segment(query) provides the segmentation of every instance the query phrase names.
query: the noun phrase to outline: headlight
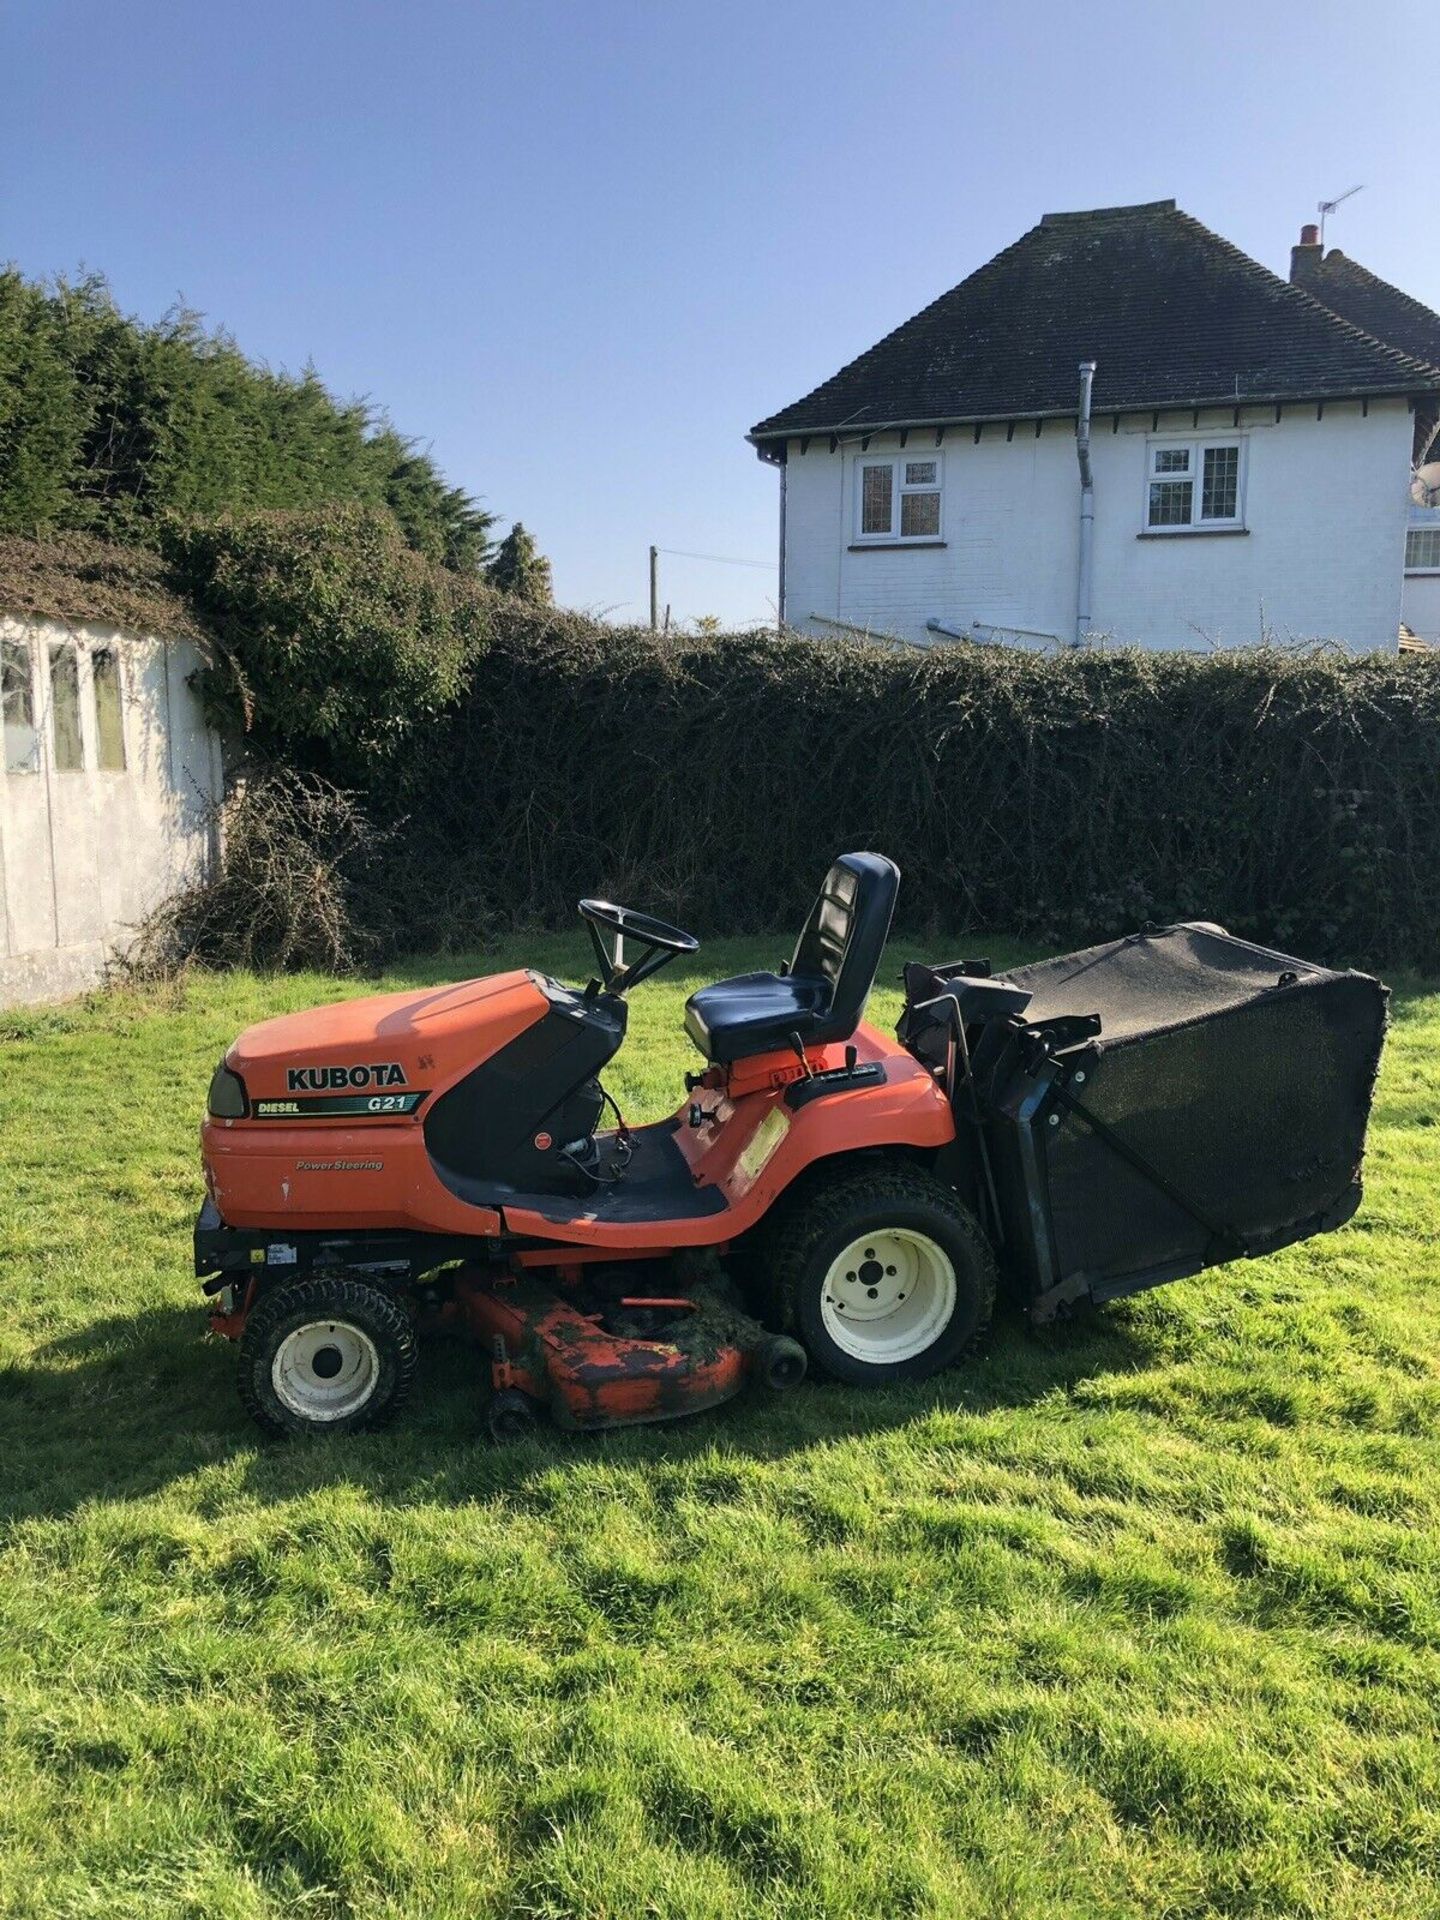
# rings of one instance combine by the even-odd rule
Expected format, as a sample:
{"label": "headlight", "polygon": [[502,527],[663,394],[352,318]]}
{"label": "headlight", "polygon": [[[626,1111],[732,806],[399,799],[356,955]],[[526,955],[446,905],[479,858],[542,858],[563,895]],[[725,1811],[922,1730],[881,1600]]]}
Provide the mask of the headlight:
{"label": "headlight", "polygon": [[247,1095],[243,1080],[222,1063],[217,1068],[211,1081],[207,1103],[209,1113],[214,1117],[234,1119],[244,1117],[248,1109]]}

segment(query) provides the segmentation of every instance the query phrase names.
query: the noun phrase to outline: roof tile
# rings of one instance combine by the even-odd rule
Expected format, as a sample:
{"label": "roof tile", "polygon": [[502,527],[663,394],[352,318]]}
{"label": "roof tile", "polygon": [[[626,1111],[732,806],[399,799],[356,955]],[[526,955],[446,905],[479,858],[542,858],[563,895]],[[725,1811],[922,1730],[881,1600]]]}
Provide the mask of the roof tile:
{"label": "roof tile", "polygon": [[1409,355],[1440,365],[1440,314],[1349,258],[1340,249],[1335,249],[1303,268],[1296,281],[1338,316]]}
{"label": "roof tile", "polygon": [[1413,356],[1366,333],[1164,200],[1128,207],[1046,215],[1019,240],[797,402],[759,422],[750,436],[759,441],[799,433],[1074,413],[1080,360],[1096,360],[1095,411],[1440,391],[1440,343],[1433,357]]}

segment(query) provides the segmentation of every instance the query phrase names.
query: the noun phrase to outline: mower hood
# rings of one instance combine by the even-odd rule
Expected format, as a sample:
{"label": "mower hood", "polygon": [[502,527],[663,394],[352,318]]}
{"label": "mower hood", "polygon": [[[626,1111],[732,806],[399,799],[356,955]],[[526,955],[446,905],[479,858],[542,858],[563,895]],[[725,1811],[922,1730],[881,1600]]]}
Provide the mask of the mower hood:
{"label": "mower hood", "polygon": [[547,1009],[546,982],[532,971],[514,971],[447,986],[352,999],[264,1021],[243,1031],[226,1054],[222,1069],[242,1082],[248,1118],[277,1118],[301,1096],[312,1113],[317,1095],[335,1102],[329,1111],[411,1113],[430,1092],[443,1088],[538,1021]]}

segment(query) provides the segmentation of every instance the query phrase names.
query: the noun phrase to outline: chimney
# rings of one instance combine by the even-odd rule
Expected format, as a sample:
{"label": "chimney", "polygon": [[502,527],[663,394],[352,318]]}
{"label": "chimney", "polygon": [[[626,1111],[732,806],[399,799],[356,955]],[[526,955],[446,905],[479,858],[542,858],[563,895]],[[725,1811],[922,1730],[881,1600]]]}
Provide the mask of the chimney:
{"label": "chimney", "polygon": [[1321,263],[1323,252],[1318,224],[1307,224],[1302,227],[1299,244],[1292,247],[1291,254],[1290,283],[1305,286],[1313,277],[1314,271]]}

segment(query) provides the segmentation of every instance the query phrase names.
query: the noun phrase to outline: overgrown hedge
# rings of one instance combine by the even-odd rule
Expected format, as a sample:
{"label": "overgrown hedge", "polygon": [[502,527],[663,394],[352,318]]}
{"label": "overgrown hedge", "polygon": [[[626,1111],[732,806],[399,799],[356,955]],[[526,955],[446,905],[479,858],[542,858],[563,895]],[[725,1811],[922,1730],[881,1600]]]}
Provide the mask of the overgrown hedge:
{"label": "overgrown hedge", "polygon": [[564,923],[581,893],[603,891],[710,933],[796,925],[827,861],[841,848],[875,847],[902,866],[901,924],[952,931],[1008,928],[1045,942],[1074,943],[1176,918],[1205,917],[1290,948],[1390,965],[1440,955],[1440,661],[1255,651],[1216,657],[1126,652],[1041,657],[961,646],[926,654],[868,644],[748,635],[689,642],[503,609],[465,699],[425,736],[422,782],[405,800],[402,913],[420,943],[467,940],[478,918]]}
{"label": "overgrown hedge", "polygon": [[185,593],[215,640],[214,664],[203,685],[210,718],[220,729],[268,762],[295,765],[349,787],[407,789],[424,750],[421,743],[444,712],[456,705],[467,683],[467,667],[484,647],[494,591],[425,560],[408,547],[392,515],[373,508],[342,506],[313,511],[256,513],[202,522],[167,521],[160,532],[174,585]]}
{"label": "overgrown hedge", "polygon": [[295,377],[252,362],[228,336],[181,309],[150,325],[120,312],[101,277],[37,285],[12,268],[0,269],[0,532],[29,536],[75,529],[148,545],[165,515],[210,515],[225,509],[295,509],[342,501],[388,507],[414,550],[463,573],[477,571],[488,555],[493,516],[460,489],[448,485],[434,461],[366,402],[336,400],[310,368]]}
{"label": "overgrown hedge", "polygon": [[872,846],[902,865],[901,925],[961,933],[999,928],[1066,945],[1176,918],[1203,917],[1313,955],[1433,965],[1440,954],[1440,657],[1349,658],[1335,651],[1266,649],[1211,656],[1105,651],[1047,657],[959,645],[932,651],[766,633],[665,639],[529,604],[429,566],[406,548],[386,515],[348,508],[315,515],[257,515],[170,531],[172,575],[216,637],[210,704],[255,761],[290,766],[354,790],[381,836],[347,885],[402,945],[468,945],[498,925],[567,923],[579,894],[601,891],[711,933],[791,927],[836,850]]}

